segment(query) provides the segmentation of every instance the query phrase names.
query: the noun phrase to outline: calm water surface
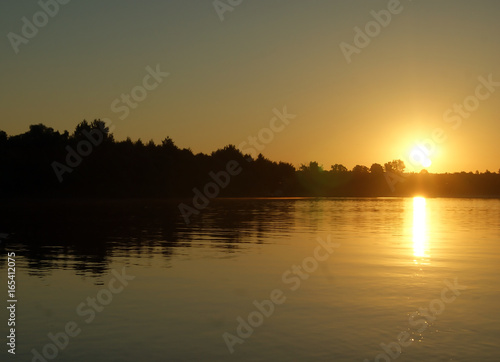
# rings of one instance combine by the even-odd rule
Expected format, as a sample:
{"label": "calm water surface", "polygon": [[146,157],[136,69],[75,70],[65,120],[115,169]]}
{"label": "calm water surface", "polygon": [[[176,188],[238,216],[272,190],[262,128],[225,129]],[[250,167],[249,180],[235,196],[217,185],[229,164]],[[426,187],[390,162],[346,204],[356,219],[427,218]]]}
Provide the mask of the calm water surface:
{"label": "calm water surface", "polygon": [[[17,267],[17,360],[32,361],[33,349],[53,355],[48,334],[62,332],[69,321],[75,322],[81,330],[78,336],[70,338],[64,350],[57,350],[56,360],[63,361],[271,361],[500,361],[500,200],[472,199],[353,198],[349,199],[261,199],[217,200],[185,226],[175,203],[165,201],[59,202],[20,203],[2,207],[0,233],[9,233],[8,239],[2,241],[1,282],[6,291],[7,252],[15,251]],[[116,278],[113,271],[135,276],[120,292],[109,293],[109,282]],[[255,304],[269,299],[274,290],[281,304],[264,303],[266,316],[261,315]],[[97,296],[97,312],[86,303]],[[330,249],[322,247],[318,239],[324,244],[330,242],[339,245]],[[7,313],[0,314],[6,332]],[[5,343],[0,358],[7,356]],[[458,283],[454,291],[448,287]]]}

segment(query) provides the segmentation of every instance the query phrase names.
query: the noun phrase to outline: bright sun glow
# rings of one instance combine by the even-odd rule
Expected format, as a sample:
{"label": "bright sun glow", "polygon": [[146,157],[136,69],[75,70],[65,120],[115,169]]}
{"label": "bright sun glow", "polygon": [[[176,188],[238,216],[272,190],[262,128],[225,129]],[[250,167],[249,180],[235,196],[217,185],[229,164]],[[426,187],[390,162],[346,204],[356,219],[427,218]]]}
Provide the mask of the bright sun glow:
{"label": "bright sun glow", "polygon": [[427,234],[426,229],[426,199],[422,197],[415,197],[413,200],[413,241],[414,257],[425,257],[426,255]]}
{"label": "bright sun glow", "polygon": [[426,168],[431,166],[432,162],[430,158],[431,157],[433,156],[433,153],[426,148],[425,146],[421,145],[417,145],[411,150],[410,155],[410,160],[417,165],[421,165],[422,167]]}

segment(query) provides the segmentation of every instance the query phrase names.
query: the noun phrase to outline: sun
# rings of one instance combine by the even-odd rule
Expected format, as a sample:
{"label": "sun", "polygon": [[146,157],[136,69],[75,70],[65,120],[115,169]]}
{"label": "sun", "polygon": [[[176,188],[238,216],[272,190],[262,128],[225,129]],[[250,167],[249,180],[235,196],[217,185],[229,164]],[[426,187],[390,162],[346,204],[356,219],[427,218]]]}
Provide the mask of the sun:
{"label": "sun", "polygon": [[432,160],[431,162],[430,158],[427,159],[422,162],[422,166],[425,168],[427,168],[431,166],[432,164]]}
{"label": "sun", "polygon": [[431,167],[432,163],[431,157],[434,155],[428,148],[423,145],[420,144],[415,146],[411,149],[409,156],[411,163],[415,166],[421,166],[425,168]]}

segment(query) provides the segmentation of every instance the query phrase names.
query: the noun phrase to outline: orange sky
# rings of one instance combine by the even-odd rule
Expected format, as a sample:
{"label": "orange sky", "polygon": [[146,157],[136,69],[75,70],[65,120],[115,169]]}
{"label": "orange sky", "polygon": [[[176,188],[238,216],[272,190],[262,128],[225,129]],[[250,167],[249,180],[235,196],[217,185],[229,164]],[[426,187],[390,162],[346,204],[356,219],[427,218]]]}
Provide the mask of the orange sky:
{"label": "orange sky", "polygon": [[[412,167],[408,157],[416,144],[432,137],[436,129],[441,129],[429,171],[438,172],[499,170],[500,164],[499,119],[500,83],[499,2],[489,1],[370,1],[345,2],[319,1],[246,1],[219,16],[211,1],[91,1],[63,4],[33,38],[15,48],[7,36],[1,44],[2,84],[1,92],[2,112],[0,128],[10,134],[26,132],[30,124],[43,123],[59,130],[71,130],[83,119],[110,118],[115,126],[115,137],[160,141],[169,135],[181,147],[189,147],[195,152],[210,152],[231,143],[237,145],[269,126],[275,108],[284,109],[297,116],[263,148],[262,153],[271,160],[281,160],[298,165],[314,160],[328,168],[334,163],[341,163],[350,168],[357,164],[369,165],[400,158],[412,169],[419,170],[421,166]],[[1,3],[1,29],[4,34],[14,33],[22,36],[23,16],[30,20],[41,10],[37,2],[8,2]],[[161,71],[171,73],[128,112],[113,112],[111,105],[122,97],[143,84],[147,66],[155,68],[158,63]],[[355,46],[355,26],[366,32],[366,25],[377,34],[347,60],[340,45]],[[385,27],[375,25],[373,11],[383,18],[388,11],[391,17]],[[490,75],[490,85],[479,88]]]}

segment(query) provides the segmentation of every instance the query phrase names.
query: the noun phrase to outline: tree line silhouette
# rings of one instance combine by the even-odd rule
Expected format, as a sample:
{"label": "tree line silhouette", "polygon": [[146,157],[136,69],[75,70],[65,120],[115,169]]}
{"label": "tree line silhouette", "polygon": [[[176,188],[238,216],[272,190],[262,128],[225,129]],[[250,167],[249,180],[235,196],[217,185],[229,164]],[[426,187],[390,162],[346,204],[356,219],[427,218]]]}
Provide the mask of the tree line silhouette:
{"label": "tree line silhouette", "polygon": [[31,125],[27,133],[11,136],[0,130],[0,198],[58,197],[119,198],[154,197],[177,198],[192,197],[194,188],[202,189],[211,180],[209,173],[224,170],[229,162],[236,161],[243,171],[236,176],[232,177],[230,183],[220,191],[219,197],[339,196],[413,196],[417,194],[432,197],[500,197],[500,173],[491,172],[431,174],[424,170],[419,173],[405,173],[404,161],[395,160],[382,164],[375,163],[370,166],[357,165],[351,170],[340,164],[334,164],[328,171],[314,161],[297,169],[290,163],[271,161],[260,154],[256,157],[244,154],[233,145],[228,145],[209,154],[199,153],[195,154],[188,148],[178,148],[169,136],[159,144],[131,140],[117,141],[101,119],[90,123],[86,121],[79,123],[71,135],[67,130],[62,133],[42,124]]}

